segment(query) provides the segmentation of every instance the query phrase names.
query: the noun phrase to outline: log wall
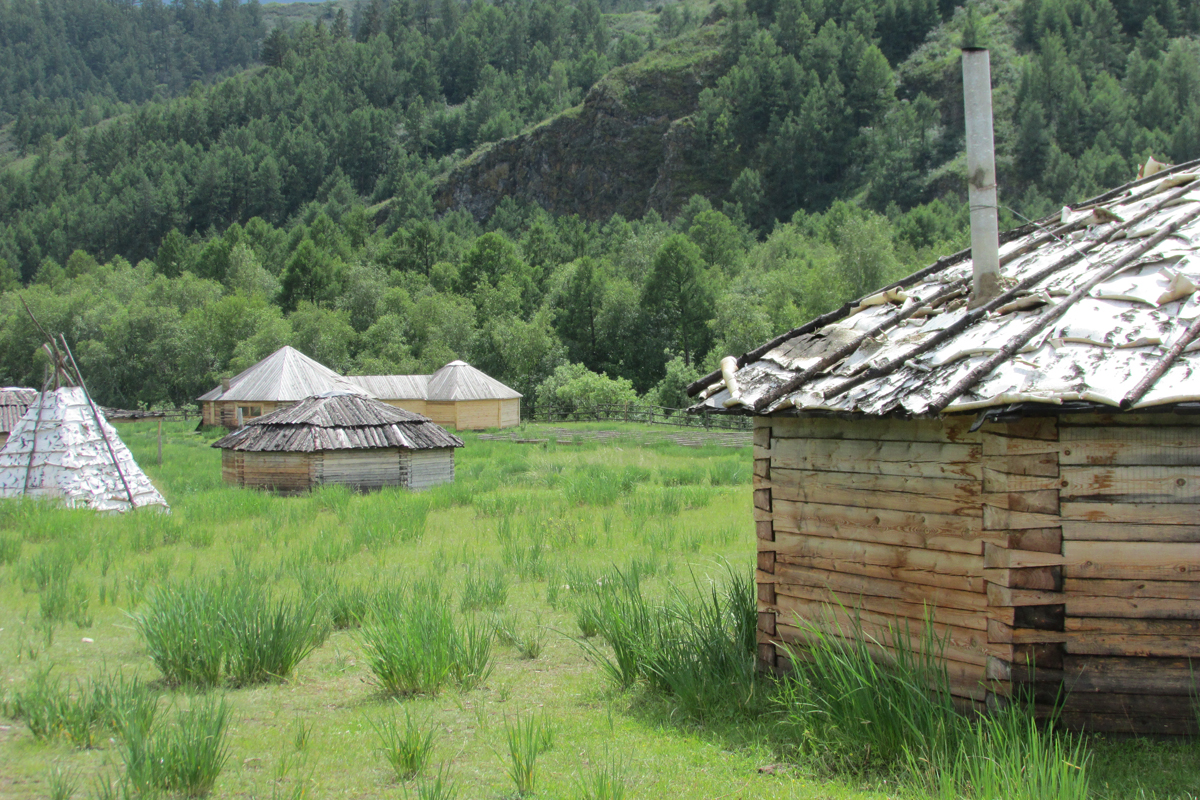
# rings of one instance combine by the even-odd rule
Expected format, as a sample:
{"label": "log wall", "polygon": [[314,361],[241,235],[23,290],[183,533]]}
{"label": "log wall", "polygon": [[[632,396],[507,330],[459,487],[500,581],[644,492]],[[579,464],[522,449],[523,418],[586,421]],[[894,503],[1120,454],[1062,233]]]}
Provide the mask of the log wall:
{"label": "log wall", "polygon": [[423,399],[386,399],[380,398],[382,402],[397,408],[426,416],[428,416],[427,409],[427,402]]}
{"label": "log wall", "polygon": [[443,483],[454,482],[454,448],[438,448],[429,450],[411,451],[402,451],[407,457],[404,467],[407,473],[407,486],[414,489],[426,488]]}
{"label": "log wall", "polygon": [[360,491],[402,485],[401,451],[398,447],[365,450],[328,451],[314,455],[322,461],[321,484],[343,484]]}
{"label": "log wall", "polygon": [[513,427],[520,424],[520,398],[516,399],[500,400],[500,417],[499,428]]}
{"label": "log wall", "polygon": [[298,453],[263,453],[222,450],[222,477],[225,482],[234,485],[270,490],[285,494],[303,493],[320,482],[320,454]]}
{"label": "log wall", "polygon": [[206,425],[220,425],[232,430],[238,427],[237,416],[237,410],[238,406],[249,407],[256,407],[261,409],[261,416],[293,403],[287,402],[210,401],[204,401],[202,405],[202,422]]}
{"label": "log wall", "polygon": [[461,430],[481,430],[500,427],[501,415],[501,400],[477,400],[475,401],[461,401],[456,403],[456,429]]}
{"label": "log wall", "polygon": [[1131,731],[1142,733],[1196,733],[1193,703],[1197,691],[1191,659],[1200,655],[1200,487],[1200,419],[1189,416],[1128,414],[1064,418],[1060,430],[1064,593],[1066,597],[1064,679],[1068,694],[1064,716],[1070,724],[1091,729]]}
{"label": "log wall", "polygon": [[1076,728],[1146,732],[1188,732],[1195,727],[1190,657],[1200,654],[1200,429],[1187,416],[1127,415],[1035,418],[968,431],[972,419],[905,421],[756,418],[753,504],[758,535],[759,654],[763,667],[786,669],[790,650],[801,652],[810,624],[835,635],[848,635],[854,621],[887,647],[889,625],[920,631],[928,617],[943,648],[953,691],[961,701],[993,702],[1022,693],[1048,705],[1067,690],[1063,721]]}

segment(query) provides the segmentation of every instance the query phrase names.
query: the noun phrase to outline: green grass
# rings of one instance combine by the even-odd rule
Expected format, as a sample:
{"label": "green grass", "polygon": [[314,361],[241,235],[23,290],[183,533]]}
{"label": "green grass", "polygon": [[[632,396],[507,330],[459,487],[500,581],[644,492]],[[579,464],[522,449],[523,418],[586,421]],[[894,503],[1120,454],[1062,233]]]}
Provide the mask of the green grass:
{"label": "green grass", "polygon": [[[537,798],[658,797],[831,798],[937,797],[937,783],[896,784],[906,768],[903,753],[890,769],[835,755],[834,742],[817,748],[789,724],[783,706],[772,702],[771,686],[746,676],[753,611],[745,588],[732,588],[754,565],[749,449],[688,448],[656,442],[662,427],[621,426],[627,434],[613,443],[521,445],[469,435],[458,454],[455,484],[413,494],[394,490],[365,495],[325,489],[313,496],[281,497],[222,486],[214,433],[191,433],[192,424],[167,423],[162,467],[155,466],[156,422],[119,424],[122,437],[173,506],[170,515],[132,515],[118,518],[21,502],[0,503],[0,797],[31,800],[74,789],[75,798],[210,791],[217,798],[346,797],[511,798],[516,789],[506,725],[538,719],[554,730],[554,746],[521,763],[532,763]],[[1088,786],[1093,798],[1181,798],[1200,795],[1200,749],[1193,742],[1086,738]],[[422,773],[400,783],[373,723],[393,716],[402,732],[409,716],[433,742]],[[96,709],[118,677],[137,682],[149,699],[140,714],[150,720],[122,728]],[[1054,755],[1050,742],[1058,741],[1071,760],[1075,741],[1048,740],[1047,745],[984,731],[990,748]],[[436,635],[412,634],[404,609],[419,610]],[[158,645],[144,638],[138,620],[155,618]],[[84,610],[92,627],[78,627],[66,609]],[[630,644],[623,665],[607,635]],[[430,641],[446,649],[416,667]],[[947,772],[966,798],[964,768]],[[969,730],[955,740],[969,753],[977,731]],[[390,692],[375,670],[396,676]],[[418,593],[438,600],[409,605]]]}

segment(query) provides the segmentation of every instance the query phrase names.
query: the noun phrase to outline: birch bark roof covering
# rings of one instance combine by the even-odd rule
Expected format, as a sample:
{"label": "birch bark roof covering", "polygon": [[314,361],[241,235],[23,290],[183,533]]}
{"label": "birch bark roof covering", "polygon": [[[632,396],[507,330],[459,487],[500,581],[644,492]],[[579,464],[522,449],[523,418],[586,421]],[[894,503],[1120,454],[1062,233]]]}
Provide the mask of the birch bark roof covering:
{"label": "birch bark roof covering", "polygon": [[515,399],[523,397],[520,393],[459,359],[447,364],[431,375],[379,376],[349,376],[349,380],[378,397],[389,399],[422,399],[435,402]]}
{"label": "birch bark roof covering", "polygon": [[220,385],[200,397],[199,401],[241,401],[254,402],[275,401],[294,402],[308,397],[333,391],[364,393],[364,389],[353,384],[344,377],[289,346],[284,346],[231,379],[227,391]]}
{"label": "birch bark roof covering", "polygon": [[6,433],[11,432],[29,406],[36,398],[38,394],[37,390],[19,387],[5,387],[0,389],[0,433]]}
{"label": "birch bark roof covering", "polygon": [[[132,494],[134,507],[153,505],[167,507],[167,503],[135,461],[113,427],[99,414],[100,428],[82,389],[78,387],[65,387],[44,394],[30,406],[15,427],[0,453],[0,497],[41,497],[61,499],[70,507],[87,507],[104,511],[128,511],[131,507],[122,474]],[[116,456],[115,464],[109,450],[109,444]]]}
{"label": "birch bark roof covering", "polygon": [[917,417],[1024,403],[1060,404],[1075,401],[1120,408],[1146,408],[1200,400],[1200,189],[1195,162],[1132,184],[1001,239],[1001,296],[977,308],[969,307],[972,269],[969,251],[948,257],[880,292],[809,323],[737,359],[735,399],[719,374],[707,376],[688,389],[702,398],[694,407],[764,414],[786,410]]}
{"label": "birch bark roof covering", "polygon": [[308,452],[351,449],[402,448],[417,450],[463,446],[463,441],[423,416],[390,406],[378,400],[352,394],[334,394],[308,398],[296,404],[252,420],[214,443],[214,447],[243,451],[272,452]]}

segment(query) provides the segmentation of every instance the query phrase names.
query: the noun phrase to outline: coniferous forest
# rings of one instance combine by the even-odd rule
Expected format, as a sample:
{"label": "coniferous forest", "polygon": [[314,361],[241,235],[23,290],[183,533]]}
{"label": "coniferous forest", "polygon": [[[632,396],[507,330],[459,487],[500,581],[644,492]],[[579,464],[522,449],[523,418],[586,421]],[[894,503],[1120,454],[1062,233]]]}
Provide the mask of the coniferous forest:
{"label": "coniferous forest", "polygon": [[[0,383],[41,386],[40,335],[24,311],[22,297],[47,328],[65,333],[98,400],[116,406],[183,404],[286,343],[335,369],[365,374],[429,372],[460,357],[526,394],[526,406],[568,398],[563,386],[679,406],[682,388],[700,371],[967,243],[959,47],[991,49],[1003,224],[1020,224],[1132,179],[1148,156],[1175,163],[1200,157],[1200,3],[1166,0],[683,0],[661,4],[626,0],[349,0],[297,7],[234,0],[0,0]],[[636,214],[613,214],[599,196],[575,196],[572,214],[529,193],[464,181],[506,143],[532,149],[548,175],[620,153],[621,182],[654,184],[662,159],[606,116],[613,97],[623,98],[624,119],[669,119],[675,202],[645,202]],[[458,187],[494,192],[486,216]]]}

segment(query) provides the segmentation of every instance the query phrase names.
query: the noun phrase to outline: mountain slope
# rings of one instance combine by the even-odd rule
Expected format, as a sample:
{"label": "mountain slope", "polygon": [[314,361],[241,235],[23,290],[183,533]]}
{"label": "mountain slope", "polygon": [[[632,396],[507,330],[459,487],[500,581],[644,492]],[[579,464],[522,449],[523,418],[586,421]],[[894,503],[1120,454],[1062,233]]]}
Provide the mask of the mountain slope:
{"label": "mountain slope", "polygon": [[516,137],[487,145],[441,180],[434,194],[438,209],[463,208],[479,220],[487,219],[503,197],[536,203],[554,214],[577,214],[588,220],[604,220],[614,214],[637,218],[652,209],[671,217],[692,194],[722,189],[689,158],[692,127],[687,117],[696,111],[701,90],[713,86],[720,73],[719,27],[709,25],[636,63],[614,70],[592,88],[582,103]]}

